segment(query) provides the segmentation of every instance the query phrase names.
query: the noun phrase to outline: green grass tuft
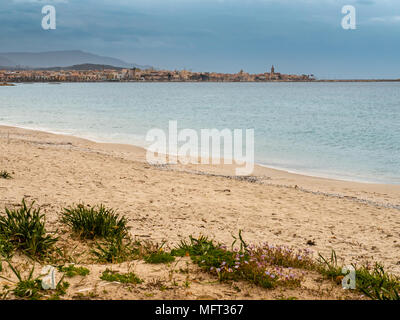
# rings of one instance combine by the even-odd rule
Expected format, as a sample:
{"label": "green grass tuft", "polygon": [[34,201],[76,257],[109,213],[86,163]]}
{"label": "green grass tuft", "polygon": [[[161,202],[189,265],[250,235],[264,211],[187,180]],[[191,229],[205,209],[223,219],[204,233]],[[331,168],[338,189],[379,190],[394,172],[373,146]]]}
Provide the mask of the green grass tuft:
{"label": "green grass tuft", "polygon": [[389,274],[385,271],[383,266],[379,263],[375,263],[374,267],[364,266],[356,269],[356,282],[358,290],[360,291],[370,298],[376,300],[400,300],[400,283],[399,278]]}
{"label": "green grass tuft", "polygon": [[137,259],[143,259],[146,263],[153,264],[158,264],[169,263],[175,261],[175,256],[168,252],[163,248],[167,241],[163,241],[160,243],[156,243],[149,241],[139,242],[141,241],[136,241],[132,244],[133,256]]}
{"label": "green grass tuft", "polygon": [[[397,277],[387,273],[384,268],[380,263],[375,263],[373,267],[366,265],[359,267],[353,265],[356,275],[356,290],[374,300],[400,300],[400,279]],[[327,259],[320,255],[319,264],[316,268],[320,273],[330,279],[335,280],[339,285],[341,282],[342,277],[343,279],[342,267],[338,265],[335,251],[332,251],[330,259]]]}
{"label": "green grass tuft", "polygon": [[40,292],[42,288],[41,287],[41,281],[37,279],[33,280],[25,280],[18,282],[13,292],[16,297],[25,299],[34,300],[38,300],[43,296]]}
{"label": "green grass tuft", "polygon": [[[5,216],[0,216],[0,237],[7,240],[16,249],[22,250],[23,252],[32,257],[41,257],[48,253],[58,239],[46,234],[45,221],[44,215],[40,213],[40,209],[33,209],[33,202],[29,208],[23,199],[22,203],[21,208],[10,210],[7,207]],[[4,239],[1,243],[4,251]],[[6,251],[10,252],[10,247],[6,247]]]}
{"label": "green grass tuft", "polygon": [[69,265],[71,266],[63,266],[58,268],[60,272],[66,273],[65,274],[65,276],[71,278],[77,276],[87,276],[90,272],[90,270],[84,267],[77,267],[73,265]]}
{"label": "green grass tuft", "polygon": [[9,259],[12,257],[14,251],[14,247],[12,243],[7,239],[5,235],[0,234],[0,257],[6,258]]}
{"label": "green grass tuft", "polygon": [[127,225],[128,221],[125,217],[121,217],[112,209],[106,208],[103,204],[92,207],[80,204],[74,207],[65,208],[61,216],[61,222],[71,227],[72,231],[79,235],[81,239],[98,240],[91,251],[98,261],[104,263],[120,263],[129,259],[132,255],[132,251],[130,245],[129,227]]}
{"label": "green grass tuft", "polygon": [[94,254],[99,262],[106,263],[121,263],[130,259],[133,253],[131,248],[129,239],[125,240],[118,237],[112,237],[114,238],[109,238],[105,241],[101,243],[97,242],[94,249],[92,250],[92,254]]}
{"label": "green grass tuft", "polygon": [[142,280],[133,273],[131,272],[125,274],[121,274],[117,272],[106,269],[102,274],[101,278],[100,279],[111,282],[115,282],[114,281],[126,284],[139,284],[143,282],[143,280]]}
{"label": "green grass tuft", "polygon": [[324,257],[320,254],[319,255],[317,270],[323,275],[329,278],[334,280],[338,277],[339,277],[343,276],[342,271],[342,267],[339,266],[337,260],[336,252],[332,249],[331,255],[332,256],[328,259]]}
{"label": "green grass tuft", "polygon": [[109,209],[102,205],[91,207],[81,204],[74,207],[64,208],[64,211],[62,212],[61,221],[68,226],[83,239],[88,239],[103,238],[107,239],[114,238],[118,238],[123,239],[128,237],[129,231],[127,224],[127,218],[118,216],[113,209]]}
{"label": "green grass tuft", "polygon": [[151,264],[161,264],[170,263],[175,261],[175,257],[169,253],[161,251],[157,252],[155,252],[148,255],[144,257],[145,262]]}
{"label": "green grass tuft", "polygon": [[71,284],[65,281],[60,281],[57,285],[55,292],[50,296],[48,300],[59,300],[61,296],[65,295],[67,293],[67,289],[68,289],[70,285]]}

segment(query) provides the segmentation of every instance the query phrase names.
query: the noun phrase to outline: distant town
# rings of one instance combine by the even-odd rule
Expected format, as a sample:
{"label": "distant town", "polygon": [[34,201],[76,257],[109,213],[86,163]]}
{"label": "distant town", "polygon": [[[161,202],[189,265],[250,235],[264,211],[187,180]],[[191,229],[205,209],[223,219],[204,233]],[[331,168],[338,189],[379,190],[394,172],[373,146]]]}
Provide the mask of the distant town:
{"label": "distant town", "polygon": [[138,82],[258,82],[281,81],[315,81],[314,75],[305,75],[283,74],[275,71],[274,65],[268,72],[257,74],[252,74],[242,71],[234,74],[209,72],[193,72],[185,70],[180,71],[156,70],[152,68],[146,69],[133,68],[131,69],[97,65],[86,64],[69,67],[27,70],[20,69],[8,70],[0,70],[0,82],[7,83],[34,82]]}

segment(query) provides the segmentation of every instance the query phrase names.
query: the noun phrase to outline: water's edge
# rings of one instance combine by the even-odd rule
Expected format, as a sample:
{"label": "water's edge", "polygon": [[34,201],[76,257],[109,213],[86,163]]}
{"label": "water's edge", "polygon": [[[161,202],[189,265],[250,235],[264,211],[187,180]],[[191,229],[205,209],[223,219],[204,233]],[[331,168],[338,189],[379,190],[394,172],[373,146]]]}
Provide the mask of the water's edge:
{"label": "water's edge", "polygon": [[[349,182],[361,183],[366,184],[376,184],[385,185],[392,186],[390,185],[396,186],[400,185],[400,184],[384,183],[380,181],[365,180],[361,179],[345,177],[339,175],[329,174],[320,174],[313,172],[296,170],[295,168],[291,168],[268,165],[268,164],[259,162],[255,162],[255,165],[270,169],[276,170],[292,174],[301,175],[303,176],[317,178]],[[142,145],[136,144],[131,144],[119,141],[107,141],[100,138],[96,138],[73,134],[56,130],[57,129],[40,128],[32,127],[0,122],[0,126],[9,127],[40,132],[45,133],[63,136],[69,136],[77,138],[86,140],[90,142],[105,144],[119,144],[142,148],[147,151],[144,141]]]}

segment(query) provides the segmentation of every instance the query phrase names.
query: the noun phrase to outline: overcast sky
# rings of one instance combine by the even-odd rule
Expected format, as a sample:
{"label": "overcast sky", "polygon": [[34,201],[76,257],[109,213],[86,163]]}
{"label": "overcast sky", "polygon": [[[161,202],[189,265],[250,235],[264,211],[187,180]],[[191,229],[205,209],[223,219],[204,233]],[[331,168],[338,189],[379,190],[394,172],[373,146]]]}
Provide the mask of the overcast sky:
{"label": "overcast sky", "polygon": [[[179,69],[183,68],[202,71],[237,72],[241,69],[250,72],[264,72],[274,64],[278,72],[314,74],[320,78],[400,78],[400,0],[156,0],[0,0],[0,52],[21,51],[30,51],[34,52],[78,49],[97,54],[115,57],[131,63],[152,65],[158,68]],[[46,31],[41,28],[41,7],[46,4],[53,4],[57,11],[57,30]],[[357,10],[357,30],[345,30],[341,27],[342,5],[354,5]]]}

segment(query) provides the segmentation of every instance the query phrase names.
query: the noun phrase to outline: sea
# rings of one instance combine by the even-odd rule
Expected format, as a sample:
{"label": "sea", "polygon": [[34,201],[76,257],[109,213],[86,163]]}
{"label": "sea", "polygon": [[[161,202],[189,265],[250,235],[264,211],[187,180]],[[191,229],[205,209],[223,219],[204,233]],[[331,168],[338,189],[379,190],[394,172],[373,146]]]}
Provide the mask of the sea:
{"label": "sea", "polygon": [[169,121],[177,121],[178,130],[188,128],[196,130],[207,129],[254,129],[255,141],[255,162],[261,165],[296,173],[343,180],[400,185],[400,82],[341,82],[325,83],[321,82],[293,83],[285,82],[255,83],[104,83],[18,84],[13,87],[0,87],[0,125],[7,125],[81,137],[101,142],[122,143],[147,147],[146,135],[153,127],[168,131]]}

